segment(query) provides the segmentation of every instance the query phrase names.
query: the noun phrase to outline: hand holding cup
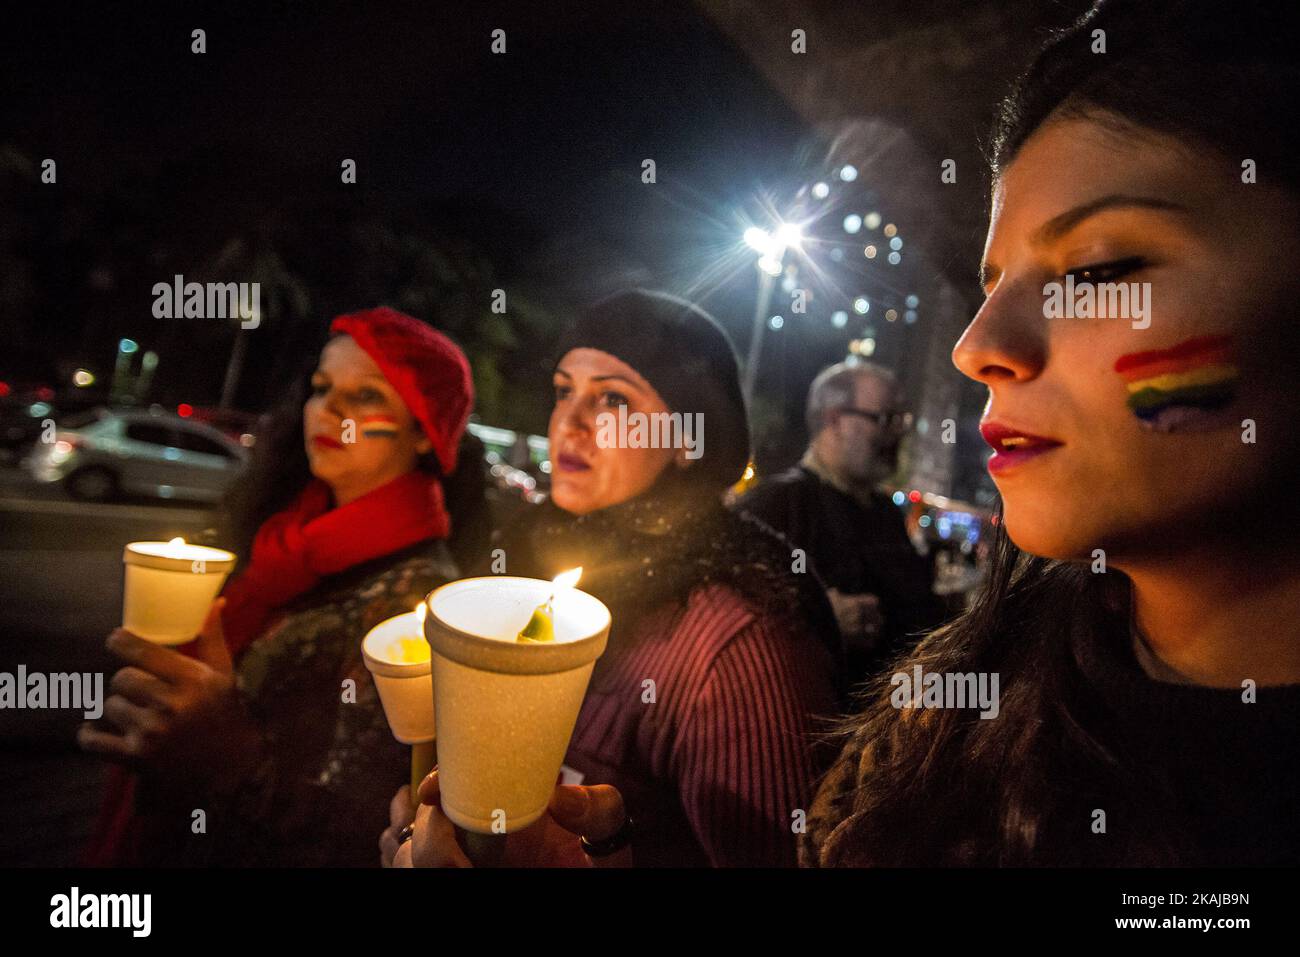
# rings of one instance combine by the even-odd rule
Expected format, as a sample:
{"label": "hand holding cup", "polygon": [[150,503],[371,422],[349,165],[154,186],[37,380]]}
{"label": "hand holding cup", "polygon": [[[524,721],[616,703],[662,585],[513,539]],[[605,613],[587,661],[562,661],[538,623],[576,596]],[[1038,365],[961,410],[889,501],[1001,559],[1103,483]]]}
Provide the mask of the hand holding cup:
{"label": "hand holding cup", "polygon": [[[632,865],[632,848],[626,847],[606,857],[591,858],[583,850],[578,837],[600,842],[618,833],[627,820],[621,793],[611,785],[567,786],[556,786],[544,815],[530,826],[504,837],[503,867],[623,867]],[[418,796],[421,802],[414,819],[411,837],[399,845],[396,840],[400,833],[396,820],[380,842],[392,850],[391,867],[472,867],[472,863],[458,839],[454,823],[441,811],[438,773],[436,769],[420,785]],[[398,817],[399,806],[409,799],[405,787],[394,797],[392,811]]]}

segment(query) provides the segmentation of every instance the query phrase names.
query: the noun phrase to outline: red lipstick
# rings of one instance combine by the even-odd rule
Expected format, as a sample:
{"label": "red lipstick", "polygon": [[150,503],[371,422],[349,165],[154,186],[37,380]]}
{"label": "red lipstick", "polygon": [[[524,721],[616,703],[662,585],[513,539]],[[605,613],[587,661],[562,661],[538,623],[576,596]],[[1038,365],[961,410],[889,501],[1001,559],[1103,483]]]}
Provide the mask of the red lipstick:
{"label": "red lipstick", "polygon": [[335,449],[339,449],[343,448],[342,443],[326,435],[316,435],[311,438],[313,445],[322,448]]}
{"label": "red lipstick", "polygon": [[563,453],[557,456],[556,465],[560,471],[567,472],[574,472],[578,471],[589,470],[590,466],[579,457],[567,453]]}
{"label": "red lipstick", "polygon": [[988,460],[987,467],[991,474],[1000,474],[1063,445],[1059,440],[1037,435],[998,421],[992,420],[981,423],[980,429],[982,437],[995,451],[993,456]]}

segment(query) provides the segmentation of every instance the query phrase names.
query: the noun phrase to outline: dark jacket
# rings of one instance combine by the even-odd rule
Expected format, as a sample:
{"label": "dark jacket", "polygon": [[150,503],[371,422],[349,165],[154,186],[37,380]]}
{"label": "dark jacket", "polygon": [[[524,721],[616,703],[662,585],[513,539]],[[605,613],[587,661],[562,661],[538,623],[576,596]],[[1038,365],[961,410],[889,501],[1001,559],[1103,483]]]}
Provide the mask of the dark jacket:
{"label": "dark jacket", "polygon": [[912,546],[899,511],[884,495],[873,494],[871,508],[827,483],[802,464],[765,480],[741,498],[735,508],[755,517],[782,534],[795,547],[802,548],[825,585],[847,594],[871,593],[879,597],[885,632],[869,654],[850,655],[847,663],[849,684],[857,683],[911,645],[911,637],[941,624],[946,612],[942,601],[933,593],[933,568]]}
{"label": "dark jacket", "polygon": [[809,575],[790,574],[789,546],[754,520],[727,512],[716,499],[692,501],[686,490],[665,482],[634,500],[576,518],[548,503],[531,510],[504,534],[500,543],[511,573],[549,579],[564,568],[583,566],[582,587],[608,605],[613,619],[608,646],[595,667],[565,762],[589,784],[608,783],[618,787],[638,828],[633,854],[638,866],[793,866],[797,851],[791,816],[810,803],[816,780],[834,755],[817,745],[825,728],[819,719],[839,709],[833,679],[840,638],[822,589]]}
{"label": "dark jacket", "polygon": [[[387,808],[395,791],[409,780],[410,747],[394,740],[360,649],[362,637],[380,621],[411,610],[430,591],[457,576],[445,542],[427,541],[327,578],[286,608],[283,617],[245,651],[236,664],[238,688],[266,741],[265,755],[255,770],[225,793],[204,795],[208,831],[197,836],[190,833],[192,802],[183,804],[141,788],[137,793],[138,831],[125,863],[147,866],[378,866],[377,836],[388,824]],[[341,693],[347,678],[355,682],[355,700]]]}
{"label": "dark jacket", "polygon": [[[861,720],[819,789],[800,851],[801,865],[825,867],[900,866],[1215,867],[1300,865],[1300,752],[1294,731],[1300,723],[1300,684],[1264,686],[1248,699],[1242,688],[1169,683],[1147,675],[1135,652],[1129,608],[1104,609],[1095,592],[1082,599],[1055,594],[1046,608],[1020,598],[1007,603],[1000,628],[985,652],[946,667],[998,673],[1004,711],[987,723],[974,708],[958,712],[966,729],[940,740],[924,735],[895,739],[895,732]],[[889,801],[890,781],[915,781],[909,771],[923,760],[934,780],[901,802]],[[919,724],[916,713],[886,707],[890,687],[868,705],[872,717],[888,713],[891,722]],[[882,830],[910,835],[889,849],[876,839]],[[1104,833],[1095,832],[1098,808],[1106,812]],[[999,723],[1001,744],[994,745],[988,736]]]}

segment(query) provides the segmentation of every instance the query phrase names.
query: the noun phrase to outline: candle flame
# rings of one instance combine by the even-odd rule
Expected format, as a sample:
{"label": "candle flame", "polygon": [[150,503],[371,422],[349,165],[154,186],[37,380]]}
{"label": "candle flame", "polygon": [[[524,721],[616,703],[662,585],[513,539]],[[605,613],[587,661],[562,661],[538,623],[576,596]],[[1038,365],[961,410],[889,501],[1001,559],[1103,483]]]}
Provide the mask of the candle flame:
{"label": "candle flame", "polygon": [[417,621],[422,628],[424,624],[428,613],[428,607],[426,602],[422,600],[415,610]]}
{"label": "candle flame", "polygon": [[557,575],[553,580],[553,584],[556,589],[576,587],[584,569],[580,566],[575,568],[565,571]]}
{"label": "candle flame", "polygon": [[168,542],[169,545],[174,546],[182,546],[186,544],[183,537],[175,537]]}

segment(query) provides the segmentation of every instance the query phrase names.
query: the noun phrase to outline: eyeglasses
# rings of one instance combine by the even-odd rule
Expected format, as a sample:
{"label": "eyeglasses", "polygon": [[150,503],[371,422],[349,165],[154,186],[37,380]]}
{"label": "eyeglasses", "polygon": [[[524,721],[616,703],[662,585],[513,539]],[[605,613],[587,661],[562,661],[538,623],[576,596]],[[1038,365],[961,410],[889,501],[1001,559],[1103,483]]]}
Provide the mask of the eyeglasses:
{"label": "eyeglasses", "polygon": [[910,429],[913,423],[913,414],[909,412],[891,412],[860,409],[850,407],[836,410],[836,415],[845,415],[864,419],[872,422],[883,430],[895,432],[904,432]]}

